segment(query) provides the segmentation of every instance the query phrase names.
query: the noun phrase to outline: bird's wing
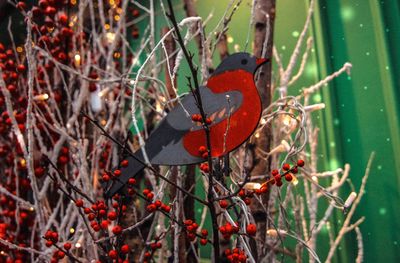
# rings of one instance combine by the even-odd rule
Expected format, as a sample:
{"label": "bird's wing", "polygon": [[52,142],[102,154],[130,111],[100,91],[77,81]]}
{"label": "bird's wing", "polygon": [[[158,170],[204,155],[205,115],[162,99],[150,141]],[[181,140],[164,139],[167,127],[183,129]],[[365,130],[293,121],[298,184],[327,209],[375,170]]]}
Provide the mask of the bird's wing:
{"label": "bird's wing", "polygon": [[[205,159],[192,155],[184,148],[182,140],[186,133],[203,128],[191,120],[191,115],[200,113],[192,94],[189,94],[182,99],[181,103],[176,105],[167,115],[154,130],[146,141],[145,149],[150,163],[162,165],[181,165],[199,163]],[[207,116],[214,119],[211,126],[216,124],[235,112],[240,106],[242,102],[242,96],[240,92],[236,91],[232,91],[225,93],[214,93],[206,87],[201,87],[200,92],[202,98],[203,108]],[[143,160],[143,156],[138,150],[138,157]]]}
{"label": "bird's wing", "polygon": [[[221,121],[225,119],[239,108],[243,100],[241,92],[233,90],[228,92],[220,93],[213,93],[208,87],[200,86],[200,93],[202,101],[203,109],[207,117],[213,121],[212,125],[216,125]],[[193,95],[190,93],[183,99],[181,103],[176,105],[172,111],[167,115],[166,120],[171,126],[178,130],[183,130],[190,131],[201,129],[203,127],[192,121],[191,117],[194,113],[199,115],[200,111]]]}

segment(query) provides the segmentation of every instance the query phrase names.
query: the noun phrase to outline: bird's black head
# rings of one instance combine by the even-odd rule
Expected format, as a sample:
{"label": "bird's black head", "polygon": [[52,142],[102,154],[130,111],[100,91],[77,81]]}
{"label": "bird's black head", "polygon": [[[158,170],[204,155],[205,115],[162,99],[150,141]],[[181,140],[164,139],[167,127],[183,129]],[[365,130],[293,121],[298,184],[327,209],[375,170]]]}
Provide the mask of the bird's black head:
{"label": "bird's black head", "polygon": [[231,71],[240,69],[252,73],[250,74],[254,74],[259,67],[263,64],[269,61],[268,59],[264,58],[256,58],[256,57],[244,52],[239,52],[241,53],[235,53],[229,56],[223,60],[213,73],[213,75],[216,75],[226,71]]}

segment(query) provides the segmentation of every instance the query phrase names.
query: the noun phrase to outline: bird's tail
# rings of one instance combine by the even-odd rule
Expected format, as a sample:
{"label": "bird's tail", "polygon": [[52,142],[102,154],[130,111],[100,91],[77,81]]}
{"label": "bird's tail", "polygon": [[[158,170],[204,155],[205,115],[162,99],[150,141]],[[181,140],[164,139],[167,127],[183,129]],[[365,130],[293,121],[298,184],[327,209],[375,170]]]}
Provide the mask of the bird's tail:
{"label": "bird's tail", "polygon": [[[110,198],[115,194],[121,190],[127,183],[129,179],[133,177],[138,173],[145,168],[145,167],[144,163],[132,157],[128,157],[126,160],[128,161],[128,165],[125,167],[120,167],[121,174],[113,180],[111,180],[108,182],[103,184],[104,194],[104,195],[106,199]],[[115,171],[116,169],[112,170]]]}

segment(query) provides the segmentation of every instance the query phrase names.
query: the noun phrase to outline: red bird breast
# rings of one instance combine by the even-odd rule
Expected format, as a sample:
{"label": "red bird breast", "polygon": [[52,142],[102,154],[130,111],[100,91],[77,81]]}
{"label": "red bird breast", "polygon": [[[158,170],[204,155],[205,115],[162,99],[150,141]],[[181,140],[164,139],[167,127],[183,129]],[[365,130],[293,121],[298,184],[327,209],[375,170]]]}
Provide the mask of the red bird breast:
{"label": "red bird breast", "polygon": [[[235,90],[241,92],[243,96],[243,100],[241,106],[229,118],[226,118],[222,121],[210,126],[210,134],[212,157],[220,157],[233,150],[246,141],[256,128],[259,122],[262,108],[260,98],[254,83],[253,74],[243,70],[236,70],[222,73],[212,77],[208,80],[207,87],[211,89],[214,93],[222,93]],[[200,157],[199,147],[207,145],[205,132],[202,128],[201,130],[192,131],[186,134],[183,139],[184,148],[192,155]]]}

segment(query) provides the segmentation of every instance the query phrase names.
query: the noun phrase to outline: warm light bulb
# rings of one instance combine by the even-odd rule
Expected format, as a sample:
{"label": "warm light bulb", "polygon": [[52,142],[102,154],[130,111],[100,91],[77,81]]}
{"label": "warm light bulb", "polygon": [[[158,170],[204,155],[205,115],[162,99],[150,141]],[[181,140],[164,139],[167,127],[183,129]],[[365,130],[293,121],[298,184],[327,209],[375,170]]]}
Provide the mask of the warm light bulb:
{"label": "warm light bulb", "polygon": [[292,174],[292,181],[291,181],[294,186],[296,186],[299,182],[297,178],[297,177]]}
{"label": "warm light bulb", "polygon": [[33,97],[34,100],[41,101],[47,100],[49,97],[50,96],[46,93],[42,94],[40,94]]}

